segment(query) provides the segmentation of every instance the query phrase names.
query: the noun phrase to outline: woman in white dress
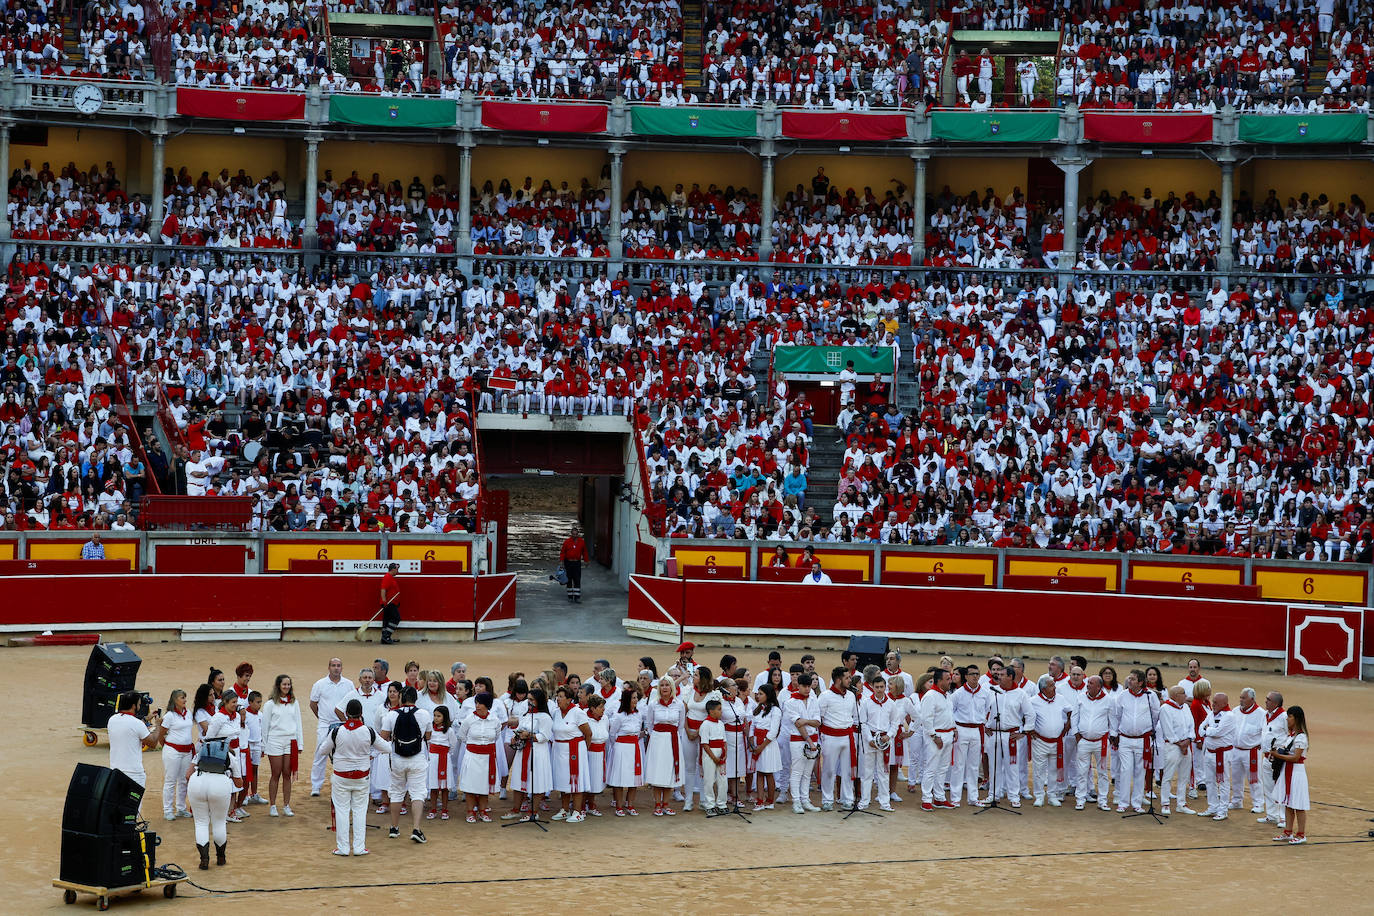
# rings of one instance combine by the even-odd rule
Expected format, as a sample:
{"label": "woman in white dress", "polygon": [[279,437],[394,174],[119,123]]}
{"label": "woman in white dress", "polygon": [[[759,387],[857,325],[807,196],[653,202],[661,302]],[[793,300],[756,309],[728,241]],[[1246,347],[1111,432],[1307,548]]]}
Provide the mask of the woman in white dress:
{"label": "woman in white dress", "polygon": [[727,793],[733,802],[746,796],[747,791],[748,767],[747,738],[749,726],[749,709],[747,701],[739,695],[738,683],[732,679],[725,679],[720,682],[723,694],[722,707],[722,720],[726,734],[727,749],[725,770],[729,788]]}
{"label": "woman in white dress", "polygon": [[269,816],[275,817],[279,814],[276,802],[279,784],[283,795],[282,814],[288,817],[295,816],[290,806],[292,784],[298,770],[299,755],[303,740],[300,705],[295,696],[292,678],[282,673],[275,680],[273,689],[262,709],[261,717],[264,751],[268,758],[271,771],[269,786]]}
{"label": "woman in white dress", "polygon": [[1311,803],[1305,764],[1309,747],[1308,731],[1304,710],[1299,706],[1292,706],[1287,712],[1288,740],[1265,754],[1268,759],[1283,761],[1283,772],[1276,777],[1271,799],[1285,807],[1285,820],[1283,832],[1272,839],[1277,842],[1287,842],[1295,845],[1307,842],[1305,831],[1308,811]]}
{"label": "woman in white dress", "polygon": [[479,821],[491,823],[490,796],[496,792],[498,782],[497,769],[498,745],[503,723],[490,712],[495,700],[490,693],[482,693],[471,699],[473,703],[472,713],[465,718],[459,729],[458,737],[464,748],[458,786],[465,795],[469,810],[466,819],[469,824]]}
{"label": "woman in white dress", "polygon": [[[459,679],[454,682],[454,688],[451,695],[454,703],[454,737],[451,755],[451,773],[460,774],[462,765],[463,745],[458,736],[462,723],[472,714],[474,707],[472,681],[465,679]],[[458,798],[457,783],[455,778],[449,799]]]}
{"label": "woman in white dress", "polygon": [[685,705],[676,698],[676,689],[673,679],[666,675],[658,681],[656,697],[648,703],[644,716],[648,739],[645,757],[645,782],[652,787],[655,816],[674,816],[677,812],[668,805],[672,790],[683,784],[682,749],[680,745],[681,735],[686,726]]}
{"label": "woman in white dress", "polygon": [[756,794],[754,811],[773,810],[776,800],[776,788],[775,775],[781,768],[781,756],[778,740],[781,731],[782,717],[775,690],[771,684],[765,683],[754,694],[756,705],[753,711],[752,752],[756,761]]}
{"label": "woman in white dress", "polygon": [[[375,811],[379,814],[388,814],[390,809],[391,766],[389,754],[378,754],[374,761],[370,781],[370,791],[379,801]],[[387,713],[398,708],[401,704],[402,683],[391,679],[386,686],[385,700],[375,708],[372,720],[368,724],[376,731],[381,731],[382,720]]]}
{"label": "woman in white dress", "polygon": [[175,688],[168,699],[167,711],[160,721],[160,740],[163,746],[162,759],[164,770],[163,805],[165,819],[171,821],[179,817],[191,817],[186,802],[186,788],[195,747],[201,735],[188,708],[186,691]]}
{"label": "woman in white dress", "polygon": [[640,707],[641,695],[638,686],[628,685],[622,692],[619,709],[610,718],[607,730],[611,748],[607,780],[613,791],[616,817],[639,816],[634,804],[636,789],[644,784],[644,769],[642,735],[644,730],[644,715]]}
{"label": "woman in white dress", "polygon": [[[502,815],[502,819],[530,820],[533,815],[533,809],[542,797],[552,791],[553,781],[551,746],[553,739],[553,720],[548,710],[548,696],[541,688],[535,688],[529,692],[526,712],[519,717],[514,728],[514,742],[521,744],[511,763],[508,785],[508,790],[512,793],[513,807],[512,811]],[[526,804],[531,810],[525,812]]]}
{"label": "woman in white dress", "polygon": [[553,815],[552,820],[566,820],[570,823],[580,823],[586,819],[582,809],[587,766],[587,746],[592,732],[587,724],[587,713],[576,704],[577,690],[565,684],[555,690],[556,705],[552,713],[552,749],[553,789],[561,794],[559,811]]}
{"label": "woman in white dress", "polygon": [[584,796],[584,809],[587,815],[599,817],[603,814],[597,806],[595,799],[606,788],[608,769],[608,732],[609,722],[604,698],[597,693],[588,698],[586,729],[587,733],[586,758],[581,785]]}
{"label": "woman in white dress", "polygon": [[683,687],[681,697],[685,710],[685,726],[684,733],[686,744],[682,751],[684,811],[693,811],[693,795],[701,792],[701,777],[699,728],[707,717],[705,709],[706,703],[712,700],[720,701],[722,697],[709,668],[702,666],[696,668],[692,682]]}

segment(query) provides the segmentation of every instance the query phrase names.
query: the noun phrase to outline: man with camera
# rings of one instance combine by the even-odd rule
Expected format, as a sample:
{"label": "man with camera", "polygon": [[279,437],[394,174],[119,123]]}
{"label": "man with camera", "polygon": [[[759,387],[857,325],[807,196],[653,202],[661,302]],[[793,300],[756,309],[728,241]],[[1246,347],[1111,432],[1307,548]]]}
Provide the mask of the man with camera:
{"label": "man with camera", "polygon": [[109,765],[111,769],[119,770],[142,786],[146,786],[146,776],[142,756],[142,750],[155,748],[158,742],[160,716],[155,712],[146,721],[138,716],[138,707],[143,695],[130,691],[119,695],[116,714],[110,718],[107,727],[109,742]]}

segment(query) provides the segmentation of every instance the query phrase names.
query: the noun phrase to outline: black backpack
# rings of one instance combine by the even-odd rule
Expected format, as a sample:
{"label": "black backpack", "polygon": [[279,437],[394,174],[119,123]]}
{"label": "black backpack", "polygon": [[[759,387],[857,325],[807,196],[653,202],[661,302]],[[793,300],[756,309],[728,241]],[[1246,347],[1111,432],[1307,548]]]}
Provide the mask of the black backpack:
{"label": "black backpack", "polygon": [[423,736],[416,715],[416,710],[414,706],[401,708],[398,712],[392,733],[393,753],[401,757],[412,757],[421,753]]}

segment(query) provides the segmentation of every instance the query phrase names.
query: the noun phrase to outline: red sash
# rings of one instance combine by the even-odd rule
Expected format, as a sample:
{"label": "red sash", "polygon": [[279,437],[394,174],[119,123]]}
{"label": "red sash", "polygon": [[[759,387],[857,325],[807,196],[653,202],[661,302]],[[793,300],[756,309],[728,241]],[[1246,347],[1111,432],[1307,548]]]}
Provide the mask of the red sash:
{"label": "red sash", "polygon": [[351,770],[349,771],[335,771],[334,774],[336,777],[348,779],[364,779],[368,778],[370,774],[370,770]]}
{"label": "red sash", "polygon": [[[953,765],[955,752],[957,741],[951,740],[948,744],[950,760],[949,762],[951,766]],[[936,734],[945,733],[953,733],[957,735],[957,731],[953,728],[947,729],[937,729]]]}
{"label": "red sash", "polygon": [[588,752],[599,753],[604,753],[606,749],[606,742],[588,742],[587,746]]}
{"label": "red sash", "polygon": [[656,732],[667,733],[671,735],[672,750],[673,754],[674,779],[676,780],[680,774],[680,757],[679,730],[676,725],[667,723],[656,723],[653,729]]}
{"label": "red sash", "polygon": [[1153,758],[1152,733],[1147,733],[1143,738],[1143,742],[1142,758],[1143,766],[1147,774],[1152,772],[1153,768]]}
{"label": "red sash", "polygon": [[299,743],[293,739],[290,746],[289,756],[290,772],[293,780],[298,772],[300,747]]}
{"label": "red sash", "polygon": [[448,764],[451,748],[444,745],[430,744],[429,753],[437,756],[437,777],[438,787],[444,789],[448,788]]}
{"label": "red sash", "polygon": [[961,723],[955,722],[959,727],[970,728],[976,728],[979,733],[979,751],[980,757],[985,751],[985,740],[986,728],[984,723]]}
{"label": "red sash", "polygon": [[686,720],[686,728],[697,732],[705,720],[698,720],[687,717]]}
{"label": "red sash", "polygon": [[760,756],[762,749],[757,746],[767,739],[768,733],[768,728],[756,728],[754,734],[754,738],[756,749],[753,751],[755,757]]}
{"label": "red sash", "polygon": [[1305,762],[1305,756],[1300,756],[1294,760],[1286,762],[1284,769],[1284,799],[1285,803],[1291,801],[1291,792],[1293,768],[1297,765]]}
{"label": "red sash", "polygon": [[1250,781],[1252,784],[1259,781],[1259,748],[1257,746],[1249,749],[1249,758],[1248,765]]}
{"label": "red sash", "polygon": [[172,748],[172,749],[181,753],[191,753],[195,748],[191,745],[181,745],[170,742],[164,742],[166,746]]}
{"label": "red sash", "polygon": [[1232,746],[1227,746],[1214,749],[1210,752],[1215,755],[1215,768],[1218,788],[1220,786],[1220,782],[1225,776],[1225,755],[1228,751],[1232,750]]}
{"label": "red sash", "polygon": [[579,746],[584,740],[584,736],[580,735],[570,739],[558,739],[559,743],[567,744],[569,751],[569,770],[571,791],[577,791],[580,755]]}
{"label": "red sash", "polygon": [[703,765],[706,758],[705,749],[709,748],[721,754],[721,765],[724,765],[726,748],[726,743],[724,739],[713,739],[705,743],[699,753],[700,761]]}
{"label": "red sash", "polygon": [[478,754],[488,757],[488,794],[497,790],[496,744],[468,744],[465,749],[467,754]]}
{"label": "red sash", "polygon": [[853,726],[844,729],[831,727],[822,725],[820,731],[822,735],[834,737],[847,737],[849,745],[851,766],[853,768],[858,768],[858,751],[855,736],[855,731]]}
{"label": "red sash", "polygon": [[636,778],[642,777],[642,748],[638,736],[634,735],[621,735],[616,738],[616,743],[628,745],[633,745],[635,750],[635,757],[634,774]]}

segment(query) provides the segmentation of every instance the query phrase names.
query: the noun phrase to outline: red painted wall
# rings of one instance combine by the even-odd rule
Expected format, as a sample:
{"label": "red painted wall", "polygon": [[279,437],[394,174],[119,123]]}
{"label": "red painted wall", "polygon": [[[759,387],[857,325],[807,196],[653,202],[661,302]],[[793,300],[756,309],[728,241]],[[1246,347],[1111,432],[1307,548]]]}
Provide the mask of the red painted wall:
{"label": "red painted wall", "polygon": [[[128,576],[83,576],[59,581],[46,577],[15,577],[5,582],[6,600],[0,603],[0,625],[48,625],[60,623],[222,622],[240,620],[366,620],[380,607],[377,576],[281,575]],[[403,622],[472,622],[474,613],[472,577],[405,576],[401,581]],[[479,613],[484,610],[513,576],[482,576]],[[511,587],[486,620],[509,619],[515,617],[515,587]]]}
{"label": "red painted wall", "polygon": [[[1210,648],[1285,651],[1285,606],[1273,603],[1098,594],[1022,592],[883,586],[829,587],[751,582],[687,580],[685,592],[685,625],[689,628],[741,628],[762,633],[804,630],[849,633],[932,633],[1011,640],[1019,637],[1062,641],[1067,644],[1123,642]],[[635,576],[629,594],[629,618],[663,623],[663,617],[644,592],[676,618],[684,606],[683,585],[680,579]],[[1374,655],[1374,640],[1367,632],[1364,655]]]}

